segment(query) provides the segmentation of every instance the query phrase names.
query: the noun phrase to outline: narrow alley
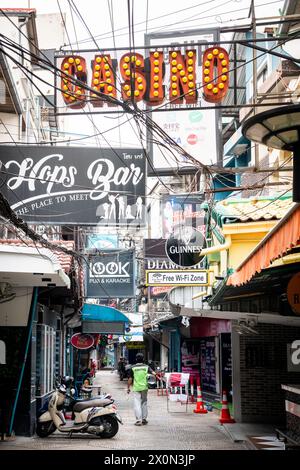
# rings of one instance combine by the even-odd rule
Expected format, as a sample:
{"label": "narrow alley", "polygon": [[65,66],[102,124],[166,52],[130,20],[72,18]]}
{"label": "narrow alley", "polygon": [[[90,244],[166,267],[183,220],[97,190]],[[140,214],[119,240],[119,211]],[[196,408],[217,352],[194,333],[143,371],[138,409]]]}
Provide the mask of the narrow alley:
{"label": "narrow alley", "polygon": [[194,414],[195,404],[188,405],[188,412],[184,411],[186,408],[179,403],[171,403],[169,413],[167,409],[167,396],[157,396],[157,392],[153,389],[148,391],[149,417],[148,425],[136,427],[133,409],[133,399],[131,393],[128,398],[126,381],[120,381],[117,373],[109,370],[104,370],[97,373],[94,384],[101,384],[101,393],[111,393],[114,399],[124,424],[120,426],[118,434],[113,439],[100,439],[93,436],[85,436],[75,435],[71,438],[56,431],[53,435],[43,439],[36,436],[30,437],[23,437],[19,436],[13,441],[4,442],[0,444],[0,450],[55,450],[102,450],[122,450],[126,449],[143,450],[167,449],[172,450],[246,450],[250,448],[247,443],[234,443],[219,422],[217,413],[211,412],[204,415]]}

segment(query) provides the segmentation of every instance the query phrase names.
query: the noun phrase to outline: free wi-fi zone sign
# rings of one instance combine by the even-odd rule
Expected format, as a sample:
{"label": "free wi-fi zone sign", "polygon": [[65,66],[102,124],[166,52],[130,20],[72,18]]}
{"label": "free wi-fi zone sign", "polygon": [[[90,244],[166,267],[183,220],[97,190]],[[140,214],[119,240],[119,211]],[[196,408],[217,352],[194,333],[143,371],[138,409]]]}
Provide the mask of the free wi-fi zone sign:
{"label": "free wi-fi zone sign", "polygon": [[152,287],[159,286],[207,286],[212,285],[210,277],[213,271],[205,270],[198,270],[192,269],[190,270],[146,270],[146,286]]}

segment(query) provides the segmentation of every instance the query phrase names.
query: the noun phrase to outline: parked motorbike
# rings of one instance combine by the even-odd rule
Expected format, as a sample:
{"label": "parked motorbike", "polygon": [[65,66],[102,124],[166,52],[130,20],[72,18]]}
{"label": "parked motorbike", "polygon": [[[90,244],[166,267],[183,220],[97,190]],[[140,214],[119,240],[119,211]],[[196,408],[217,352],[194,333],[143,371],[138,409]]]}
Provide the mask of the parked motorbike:
{"label": "parked motorbike", "polygon": [[74,416],[74,420],[67,424],[64,415],[64,410],[67,393],[67,389],[65,384],[60,384],[53,393],[48,401],[48,405],[43,407],[39,414],[37,421],[36,432],[38,436],[43,438],[48,436],[53,433],[56,429],[63,433],[68,433],[70,437],[75,433],[92,434],[102,438],[111,438],[116,435],[119,429],[119,423],[123,424],[121,417],[117,414],[117,409],[112,398],[104,397],[98,397],[87,400],[75,400],[72,409]]}

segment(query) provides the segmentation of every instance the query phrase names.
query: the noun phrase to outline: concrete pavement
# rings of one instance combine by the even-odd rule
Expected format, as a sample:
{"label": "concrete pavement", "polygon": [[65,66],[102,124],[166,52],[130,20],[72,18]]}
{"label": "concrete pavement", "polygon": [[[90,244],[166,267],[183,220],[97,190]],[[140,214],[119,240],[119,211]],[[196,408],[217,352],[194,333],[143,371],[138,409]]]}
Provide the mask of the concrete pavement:
{"label": "concrete pavement", "polygon": [[170,403],[171,412],[167,412],[167,398],[163,396],[157,396],[156,390],[149,390],[148,399],[149,410],[148,425],[138,427],[134,425],[135,419],[133,408],[133,396],[126,393],[127,387],[126,381],[121,382],[117,373],[107,370],[97,372],[94,384],[101,383],[102,391],[111,393],[114,399],[124,423],[120,428],[118,433],[113,439],[101,439],[94,436],[84,435],[75,435],[71,438],[58,432],[44,439],[35,436],[30,438],[18,437],[13,441],[0,442],[0,450],[23,450],[27,449],[44,450],[54,449],[73,450],[126,450],[234,450],[246,450],[251,448],[247,442],[233,442],[223,426],[218,421],[219,414],[215,412],[210,412],[204,415],[193,414],[194,405],[188,405],[188,412],[184,412],[186,408],[179,403]]}

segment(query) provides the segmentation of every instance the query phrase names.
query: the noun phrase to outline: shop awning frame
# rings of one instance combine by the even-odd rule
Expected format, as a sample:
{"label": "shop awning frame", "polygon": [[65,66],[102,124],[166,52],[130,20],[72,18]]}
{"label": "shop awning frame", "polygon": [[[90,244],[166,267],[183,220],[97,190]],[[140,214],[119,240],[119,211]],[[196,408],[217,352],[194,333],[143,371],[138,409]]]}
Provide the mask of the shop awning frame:
{"label": "shop awning frame", "polygon": [[126,327],[128,327],[131,323],[130,319],[124,314],[119,310],[112,307],[95,304],[91,304],[85,303],[83,307],[81,316],[82,324],[82,331],[85,333],[92,333],[115,334],[123,335],[126,331]]}
{"label": "shop awning frame", "polygon": [[247,283],[255,274],[259,273],[264,269],[268,268],[273,261],[287,254],[287,252],[300,243],[300,203],[294,205],[280,221],[273,228],[250,253],[245,260],[241,263],[233,274],[228,278],[227,285],[232,286],[238,286]]}
{"label": "shop awning frame", "polygon": [[131,323],[128,317],[119,310],[115,308],[107,306],[92,304],[85,303],[82,310],[82,320],[89,321],[112,322],[120,322],[129,324]]}

